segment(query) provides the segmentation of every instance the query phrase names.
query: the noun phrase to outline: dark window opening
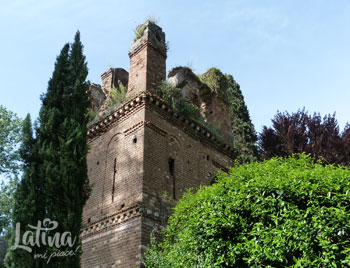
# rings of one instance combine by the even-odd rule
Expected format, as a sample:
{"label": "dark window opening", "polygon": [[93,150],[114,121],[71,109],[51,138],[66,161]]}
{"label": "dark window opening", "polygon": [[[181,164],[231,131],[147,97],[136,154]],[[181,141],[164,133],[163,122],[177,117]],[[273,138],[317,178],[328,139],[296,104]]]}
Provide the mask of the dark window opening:
{"label": "dark window opening", "polygon": [[121,204],[120,207],[120,209],[123,209],[125,206],[125,204]]}
{"label": "dark window opening", "polygon": [[113,174],[113,178],[112,193],[112,202],[114,202],[115,185],[116,176],[117,168],[116,159],[115,157],[114,162]]}
{"label": "dark window opening", "polygon": [[97,165],[99,165],[99,162],[97,162]]}
{"label": "dark window opening", "polygon": [[91,223],[91,218],[88,218],[88,223]]}
{"label": "dark window opening", "polygon": [[174,176],[175,160],[176,159],[170,158],[169,158],[168,162],[169,172],[171,176]]}
{"label": "dark window opening", "polygon": [[137,142],[137,138],[135,136],[133,139],[133,143],[136,144]]}
{"label": "dark window opening", "polygon": [[169,158],[168,162],[169,172],[172,177],[173,183],[173,197],[175,201],[176,198],[176,194],[175,175],[174,177],[175,169],[175,159],[173,158]]}
{"label": "dark window opening", "polygon": [[210,114],[213,114],[213,111],[210,111]]}
{"label": "dark window opening", "polygon": [[208,154],[207,156],[207,160],[209,161],[210,160],[210,156]]}

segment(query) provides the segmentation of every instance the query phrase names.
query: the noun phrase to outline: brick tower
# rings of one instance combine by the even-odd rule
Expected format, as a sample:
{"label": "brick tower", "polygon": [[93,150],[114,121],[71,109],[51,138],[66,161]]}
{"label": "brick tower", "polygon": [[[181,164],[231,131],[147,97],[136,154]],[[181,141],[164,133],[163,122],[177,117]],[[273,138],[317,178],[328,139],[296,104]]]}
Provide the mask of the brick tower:
{"label": "brick tower", "polygon": [[82,268],[106,268],[116,267],[125,268],[142,267],[140,259],[149,242],[150,233],[164,228],[175,202],[187,188],[210,184],[217,171],[230,166],[232,159],[232,150],[224,143],[216,139],[211,132],[189,119],[175,112],[160,99],[151,93],[153,88],[165,78],[165,61],[166,57],[165,36],[160,27],[151,22],[146,22],[142,27],[142,36],[133,43],[129,53],[130,59],[129,87],[128,91],[130,99],[115,111],[90,127],[88,132],[90,148],[88,155],[88,173],[92,191],[90,197],[85,206],[83,216],[82,245],[83,250],[82,261]]}
{"label": "brick tower", "polygon": [[151,91],[155,88],[163,81],[166,79],[166,51],[165,34],[160,27],[148,20],[145,24],[139,25],[136,29],[136,37],[129,50],[130,64],[130,68],[128,89],[128,93],[131,97],[145,91]]}

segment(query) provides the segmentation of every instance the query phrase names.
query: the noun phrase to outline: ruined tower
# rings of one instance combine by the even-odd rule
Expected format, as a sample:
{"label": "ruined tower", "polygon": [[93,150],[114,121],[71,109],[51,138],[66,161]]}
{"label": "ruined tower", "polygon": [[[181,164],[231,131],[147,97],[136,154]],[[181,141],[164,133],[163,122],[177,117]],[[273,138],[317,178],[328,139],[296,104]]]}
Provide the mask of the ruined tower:
{"label": "ruined tower", "polygon": [[104,72],[101,76],[102,82],[102,86],[107,96],[109,95],[111,89],[114,88],[119,88],[120,83],[124,86],[128,86],[128,76],[129,76],[128,72],[121,68],[110,68],[108,71]]}
{"label": "ruined tower", "polygon": [[90,127],[88,132],[90,148],[88,155],[88,174],[92,192],[85,206],[83,214],[82,247],[83,251],[82,260],[82,268],[108,268],[112,267],[125,268],[142,267],[140,259],[148,245],[151,232],[158,231],[166,226],[166,222],[177,199],[190,187],[197,187],[210,184],[218,170],[225,170],[232,162],[232,149],[214,136],[209,130],[175,111],[159,98],[152,94],[152,89],[165,78],[165,61],[166,57],[165,36],[160,27],[151,22],[145,22],[138,37],[133,43],[129,53],[130,59],[129,82],[128,92],[130,99],[120,107]]}
{"label": "ruined tower", "polygon": [[145,24],[139,25],[136,29],[136,36],[134,42],[133,42],[129,51],[130,63],[130,68],[128,90],[128,94],[131,96],[135,96],[141,92],[154,90],[160,83],[166,79],[166,50],[165,34],[160,27],[148,20]]}

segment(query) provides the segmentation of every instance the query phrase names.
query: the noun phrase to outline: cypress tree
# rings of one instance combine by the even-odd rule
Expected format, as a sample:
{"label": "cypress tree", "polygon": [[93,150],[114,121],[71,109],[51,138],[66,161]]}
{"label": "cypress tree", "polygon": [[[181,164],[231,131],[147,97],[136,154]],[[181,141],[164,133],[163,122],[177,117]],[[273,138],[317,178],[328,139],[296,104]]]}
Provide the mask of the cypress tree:
{"label": "cypress tree", "polygon": [[80,234],[83,207],[88,197],[88,185],[86,156],[87,152],[87,110],[89,105],[88,86],[86,79],[88,72],[79,32],[78,31],[70,50],[67,44],[62,51],[60,65],[56,65],[55,74],[49,84],[49,89],[43,101],[43,107],[41,112],[40,133],[42,156],[45,161],[42,167],[42,174],[46,179],[45,191],[47,195],[47,217],[58,222],[58,226],[53,232],[63,233],[69,231],[72,238],[75,242],[73,248],[68,245],[58,248],[48,248],[50,255],[55,253],[73,251],[75,255],[68,257],[57,257],[50,260],[49,267],[80,267],[81,243],[79,238]]}
{"label": "cypress tree", "polygon": [[234,138],[233,143],[234,147],[239,153],[238,157],[238,161],[243,162],[248,162],[259,159],[259,154],[257,144],[257,140],[258,140],[253,123],[251,121],[248,109],[243,96],[240,86],[234,79],[232,75],[224,75],[227,81],[228,89],[227,88],[229,102],[230,104],[231,122],[232,130]]}
{"label": "cypress tree", "polygon": [[64,118],[59,128],[59,165],[60,181],[49,186],[53,191],[57,189],[57,185],[62,188],[59,196],[60,201],[55,203],[51,212],[53,217],[57,217],[60,224],[60,228],[61,232],[70,231],[73,238],[77,238],[73,249],[68,247],[59,249],[62,250],[73,250],[76,255],[68,258],[58,258],[55,262],[57,267],[80,267],[80,258],[81,252],[79,236],[81,228],[82,214],[83,207],[88,197],[89,192],[87,172],[87,162],[86,157],[88,149],[87,144],[87,111],[89,106],[88,85],[86,79],[88,72],[87,66],[83,52],[83,47],[80,38],[80,33],[77,32],[69,57],[69,65],[68,86],[65,88],[62,102]]}
{"label": "cypress tree", "polygon": [[[62,223],[63,219],[61,215],[57,213],[57,207],[61,207],[65,210],[63,197],[66,189],[64,182],[62,174],[60,156],[61,158],[60,145],[66,134],[62,128],[62,123],[65,119],[66,114],[64,113],[63,100],[65,92],[69,86],[69,77],[70,73],[69,66],[69,44],[65,44],[57,58],[54,71],[51,79],[49,80],[47,92],[41,97],[42,101],[42,106],[39,115],[39,126],[37,129],[38,144],[40,157],[42,164],[40,168],[40,177],[42,178],[45,198],[44,205],[45,203],[46,214],[42,221],[46,218],[58,222],[58,228],[47,232],[47,236],[53,236],[57,232],[61,234],[65,231],[71,230],[63,230]],[[56,262],[61,261],[57,258],[51,258],[48,264],[46,260],[42,260],[41,267],[60,267]],[[44,246],[47,256],[54,254],[60,249]]]}
{"label": "cypress tree", "polygon": [[[44,224],[46,236],[54,237],[57,233],[61,235],[65,232],[70,232],[73,243],[73,247],[69,244],[58,247],[42,244],[31,254],[25,254],[20,248],[8,258],[16,265],[10,267],[80,267],[81,244],[80,237],[82,214],[83,207],[89,195],[89,188],[87,174],[87,164],[86,157],[88,149],[87,142],[87,110],[89,106],[88,84],[86,80],[88,72],[79,32],[77,32],[73,45],[66,44],[57,58],[52,78],[49,80],[47,92],[41,98],[42,104],[36,129],[36,138],[31,140],[32,135],[27,131],[28,143],[23,142],[23,159],[32,155],[36,157],[30,157],[30,170],[26,171],[18,191],[17,202],[17,215],[13,220],[20,221],[22,225],[30,224],[36,226],[39,220]],[[72,251],[74,255],[67,257],[58,257],[52,254]],[[48,257],[34,259],[34,252],[44,254]],[[58,222],[58,226],[54,229],[49,229],[54,225],[45,219]],[[29,209],[26,215],[25,208]],[[36,184],[31,183],[36,179]],[[34,144],[31,148],[28,144]]]}
{"label": "cypress tree", "polygon": [[[25,231],[31,230],[27,225],[36,225],[37,222],[42,220],[45,214],[44,200],[41,177],[38,174],[40,163],[35,139],[33,135],[31,120],[29,113],[23,122],[22,133],[22,143],[19,152],[23,163],[22,167],[23,175],[15,193],[15,200],[12,218],[14,230],[10,242],[10,246],[14,246],[15,244],[16,235],[17,235],[21,242]],[[17,268],[26,267],[43,267],[38,263],[42,262],[38,259],[34,259],[34,255],[44,253],[42,248],[34,246],[31,253],[21,249],[17,249],[9,250],[6,256],[6,263],[7,267],[13,267]],[[20,224],[18,227],[20,232],[16,234],[16,229],[18,223]]]}

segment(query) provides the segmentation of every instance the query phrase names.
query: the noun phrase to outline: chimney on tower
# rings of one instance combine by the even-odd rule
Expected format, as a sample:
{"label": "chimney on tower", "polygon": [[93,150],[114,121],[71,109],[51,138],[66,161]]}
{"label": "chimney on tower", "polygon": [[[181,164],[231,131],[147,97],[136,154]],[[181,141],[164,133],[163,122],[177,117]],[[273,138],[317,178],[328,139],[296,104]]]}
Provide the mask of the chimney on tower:
{"label": "chimney on tower", "polygon": [[165,41],[165,34],[160,27],[153,22],[149,20],[137,27],[135,33],[136,35],[129,51],[130,63],[128,91],[128,96],[134,96],[144,91],[154,92],[154,91],[160,83],[166,79],[166,65],[167,49]]}

